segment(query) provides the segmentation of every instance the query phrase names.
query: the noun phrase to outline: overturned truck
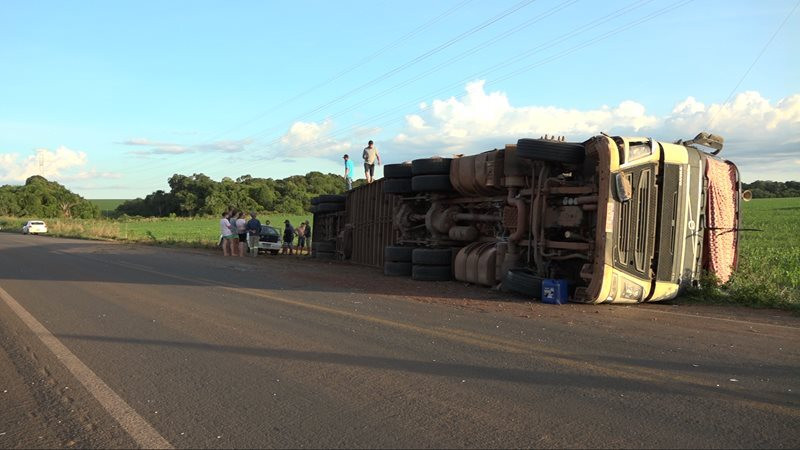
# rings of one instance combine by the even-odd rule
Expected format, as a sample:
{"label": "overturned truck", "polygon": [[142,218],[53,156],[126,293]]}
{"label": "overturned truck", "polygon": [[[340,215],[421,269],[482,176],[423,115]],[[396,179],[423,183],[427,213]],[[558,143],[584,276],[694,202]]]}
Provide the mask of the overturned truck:
{"label": "overturned truck", "polygon": [[741,190],[737,166],[717,156],[723,145],[719,136],[702,133],[692,140],[667,143],[647,138],[600,135],[581,143],[565,142],[563,138],[521,139],[516,144],[470,156],[422,158],[409,163],[385,165],[383,179],[340,195],[314,198],[314,255],[319,258],[340,259],[384,268],[384,274],[431,281],[454,280],[502,289],[535,298],[552,293],[554,289],[571,301],[593,303],[630,303],[659,301],[675,297],[682,289],[696,283],[704,272],[714,273],[724,283],[737,265]]}

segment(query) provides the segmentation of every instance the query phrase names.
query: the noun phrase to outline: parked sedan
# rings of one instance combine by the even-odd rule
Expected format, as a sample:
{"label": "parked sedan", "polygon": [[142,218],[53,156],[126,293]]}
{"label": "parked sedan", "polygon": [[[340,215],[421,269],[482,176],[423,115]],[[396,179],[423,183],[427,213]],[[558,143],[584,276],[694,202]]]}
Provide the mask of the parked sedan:
{"label": "parked sedan", "polygon": [[[262,225],[257,250],[259,253],[264,252],[268,252],[274,255],[278,254],[281,249],[281,235],[279,230],[271,226],[266,225]],[[222,235],[219,236],[218,246],[222,246]],[[253,249],[250,248],[248,243],[248,252],[252,252]]]}
{"label": "parked sedan", "polygon": [[[261,252],[269,252],[274,255],[278,254],[281,249],[281,235],[279,230],[271,226],[266,225],[262,225],[258,245],[256,251]],[[251,252],[255,249],[248,249]]]}
{"label": "parked sedan", "polygon": [[22,228],[22,234],[34,234],[47,233],[47,227],[45,222],[41,221],[33,220],[35,221],[28,221]]}

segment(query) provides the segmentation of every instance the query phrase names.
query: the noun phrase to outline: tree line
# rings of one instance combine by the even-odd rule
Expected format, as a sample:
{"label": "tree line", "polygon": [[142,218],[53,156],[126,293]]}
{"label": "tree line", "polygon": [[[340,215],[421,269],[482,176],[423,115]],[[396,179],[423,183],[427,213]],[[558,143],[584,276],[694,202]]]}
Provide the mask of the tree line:
{"label": "tree line", "polygon": [[[179,216],[201,216],[216,215],[231,206],[244,210],[252,210],[290,214],[305,214],[310,208],[310,199],[320,195],[341,193],[346,183],[341,175],[325,174],[315,171],[282,179],[260,178],[244,175],[234,180],[225,176],[221,181],[216,181],[201,173],[189,176],[176,174],[169,178],[170,191],[157,190],[145,197],[127,201],[117,207],[115,215],[122,215],[150,217]],[[52,218],[56,217],[79,218],[96,218],[102,215],[97,205],[70,191],[62,185],[37,175],[29,177],[23,186],[9,185],[0,186],[0,216]],[[743,183],[743,189],[751,190],[754,198],[800,197],[800,181],[779,182],[758,180],[752,183]],[[364,180],[356,180],[354,187],[364,184]]]}
{"label": "tree line", "polygon": [[765,181],[759,180],[752,183],[742,183],[742,189],[744,190],[749,189],[752,193],[754,198],[775,198],[796,197],[800,197],[800,182],[796,181],[779,182],[773,181]]}
{"label": "tree line", "polygon": [[39,175],[28,177],[24,185],[6,185],[0,186],[0,216],[49,218],[56,217],[79,218],[86,219],[100,217],[99,207],[79,195],[72,192],[62,185],[56,182],[47,180]]}
{"label": "tree line", "polygon": [[[145,197],[127,201],[117,207],[116,211],[117,215],[142,216],[201,216],[218,215],[230,206],[245,211],[253,210],[291,214],[302,214],[309,211],[311,198],[321,195],[342,193],[345,183],[344,177],[315,171],[302,175],[291,176],[283,179],[261,178],[244,175],[234,180],[228,177],[216,181],[201,173],[189,176],[176,174],[169,178],[170,191],[157,190]],[[363,184],[364,180],[359,180],[354,186]]]}

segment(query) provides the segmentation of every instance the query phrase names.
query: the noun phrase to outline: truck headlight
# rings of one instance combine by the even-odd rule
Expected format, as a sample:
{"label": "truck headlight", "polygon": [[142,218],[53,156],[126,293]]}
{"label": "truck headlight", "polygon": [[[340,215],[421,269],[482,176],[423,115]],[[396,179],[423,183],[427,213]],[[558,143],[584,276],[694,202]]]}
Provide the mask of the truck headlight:
{"label": "truck headlight", "polygon": [[643,288],[636,284],[626,281],[623,284],[623,288],[621,293],[621,297],[631,300],[641,301],[643,293]]}
{"label": "truck headlight", "polygon": [[641,143],[643,144],[630,145],[627,156],[625,162],[626,164],[630,162],[650,156],[652,153],[652,147],[647,143]]}

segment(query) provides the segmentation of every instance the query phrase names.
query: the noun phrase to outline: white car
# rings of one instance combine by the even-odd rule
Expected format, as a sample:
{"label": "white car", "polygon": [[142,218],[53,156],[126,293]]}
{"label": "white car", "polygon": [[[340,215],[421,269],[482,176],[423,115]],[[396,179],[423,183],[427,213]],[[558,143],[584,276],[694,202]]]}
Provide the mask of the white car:
{"label": "white car", "polygon": [[32,220],[34,221],[28,221],[22,228],[22,234],[32,234],[47,233],[47,228],[46,223],[42,221]]}
{"label": "white car", "polygon": [[[282,244],[280,239],[281,235],[279,230],[268,225],[262,225],[259,241],[257,246],[257,250],[259,253],[264,252],[268,252],[276,256],[280,252]],[[221,247],[223,239],[222,235],[219,236],[218,246]],[[255,249],[251,249],[248,240],[248,252],[251,252]]]}

